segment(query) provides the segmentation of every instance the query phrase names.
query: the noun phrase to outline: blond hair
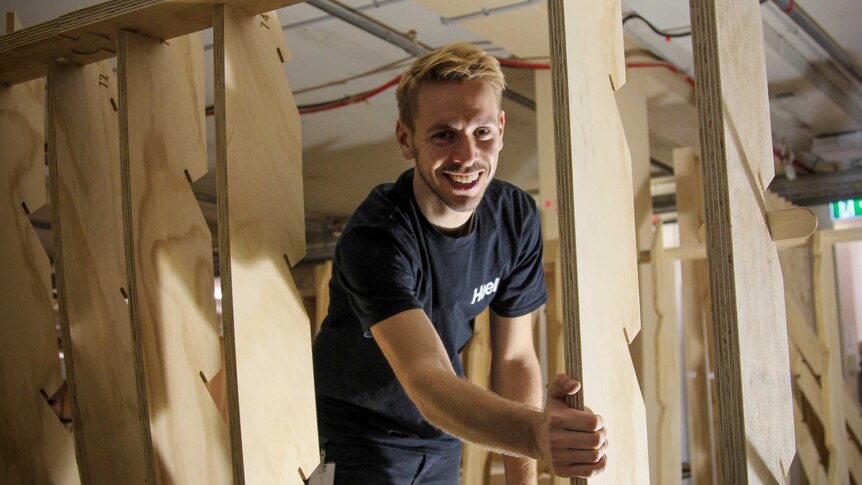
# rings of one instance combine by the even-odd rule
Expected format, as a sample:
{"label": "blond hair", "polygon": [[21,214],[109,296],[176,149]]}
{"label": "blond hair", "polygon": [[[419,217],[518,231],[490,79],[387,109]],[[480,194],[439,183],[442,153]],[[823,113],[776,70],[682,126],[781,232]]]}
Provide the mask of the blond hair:
{"label": "blond hair", "polygon": [[505,88],[505,79],[498,60],[484,51],[466,42],[457,42],[432,51],[417,59],[402,76],[396,91],[396,97],[400,119],[410,130],[414,129],[413,118],[415,114],[417,94],[420,84],[424,82],[434,82],[480,80],[487,82],[491,85],[495,93],[498,107],[501,106],[502,93]]}

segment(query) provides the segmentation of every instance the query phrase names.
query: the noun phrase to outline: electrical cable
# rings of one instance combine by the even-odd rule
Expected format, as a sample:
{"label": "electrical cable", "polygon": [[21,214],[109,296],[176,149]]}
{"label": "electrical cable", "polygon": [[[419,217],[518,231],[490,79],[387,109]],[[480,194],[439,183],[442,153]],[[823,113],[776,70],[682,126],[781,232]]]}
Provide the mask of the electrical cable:
{"label": "electrical cable", "polygon": [[[691,36],[691,30],[679,32],[667,32],[656,27],[649,21],[647,19],[636,13],[630,13],[623,17],[622,22],[624,26],[628,22],[635,19],[640,20],[646,24],[654,33],[663,37],[668,41],[674,38],[681,38]],[[790,7],[784,12],[788,14],[793,10],[793,0],[790,0]],[[770,0],[758,0],[761,5]]]}

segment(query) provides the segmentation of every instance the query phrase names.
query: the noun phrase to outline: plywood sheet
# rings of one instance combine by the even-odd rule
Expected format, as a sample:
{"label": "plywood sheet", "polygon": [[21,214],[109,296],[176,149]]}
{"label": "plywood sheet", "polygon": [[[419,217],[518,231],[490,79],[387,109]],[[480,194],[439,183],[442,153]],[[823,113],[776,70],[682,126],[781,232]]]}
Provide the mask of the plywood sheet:
{"label": "plywood sheet", "polygon": [[78,483],[78,472],[72,435],[64,428],[43,397],[43,393],[52,395],[62,383],[59,365],[59,348],[52,307],[50,263],[29,221],[26,211],[35,211],[46,204],[44,156],[44,81],[40,80],[12,87],[0,87],[0,269],[0,396],[0,482],[11,484],[34,483]]}
{"label": "plywood sheet", "polygon": [[[475,319],[473,336],[468,346],[463,350],[465,377],[468,381],[486,390],[490,387],[491,353],[490,321],[489,312],[487,309]],[[465,441],[462,453],[462,462],[461,485],[486,485],[490,474],[490,465],[491,455],[489,451],[478,445]]]}
{"label": "plywood sheet", "polygon": [[626,484],[649,483],[649,468],[645,410],[628,347],[640,328],[635,230],[630,157],[613,92],[625,81],[619,1],[555,1],[548,2],[556,126],[557,185],[560,210],[560,243],[562,262],[563,317],[567,330],[566,347],[568,372],[583,383],[583,390],[575,396],[574,406],[585,405],[602,416],[609,427],[614,459],[608,461],[607,471],[589,482]]}
{"label": "plywood sheet", "polygon": [[[124,31],[138,32],[162,39],[168,39],[212,27],[212,6],[225,2],[218,0],[109,0],[59,17],[10,35],[0,38],[0,83],[13,84],[45,76],[48,64],[57,59],[64,59],[80,64],[97,62],[116,56],[117,33]],[[297,0],[230,0],[230,4],[251,14],[261,13],[280,8],[297,2]]]}
{"label": "plywood sheet", "polygon": [[254,17],[227,6],[216,7],[215,27],[216,105],[220,267],[228,395],[235,482],[240,483],[301,483],[299,470],[308,477],[319,461],[309,325],[309,320],[288,268],[304,256],[304,222],[299,115],[281,62],[290,56],[275,12]]}
{"label": "plywood sheet", "polygon": [[[715,447],[712,420],[712,398],[709,380],[710,366],[710,350],[707,320],[709,316],[707,262],[702,260],[681,261],[682,293],[681,297],[685,355],[687,399],[687,414],[689,433],[691,471],[694,482],[700,484],[715,484]],[[704,214],[700,160],[694,149],[685,147],[673,151],[680,247],[691,247],[698,244],[698,231],[704,221]]]}
{"label": "plywood sheet", "polygon": [[118,57],[122,188],[132,322],[140,339],[153,448],[156,456],[157,483],[231,483],[232,476],[227,423],[223,420],[201,377],[211,378],[221,366],[213,285],[214,280],[210,232],[193,193],[191,183],[207,173],[203,46],[199,33],[175,38],[168,43],[131,33],[120,33]]}
{"label": "plywood sheet", "polygon": [[62,328],[66,342],[66,363],[82,480],[94,483],[141,483],[153,479],[153,458],[150,448],[143,387],[138,379],[141,369],[136,367],[136,336],[132,330],[125,296],[128,292],[123,242],[122,209],[116,104],[116,86],[110,65],[106,62],[83,66],[53,64],[49,70],[49,154],[55,263]]}
{"label": "plywood sheet", "polygon": [[782,275],[775,245],[770,236],[763,193],[774,176],[762,29],[759,3],[731,0],[691,1],[691,11],[702,147],[707,243],[718,390],[719,454],[723,483],[762,483],[783,482],[795,453],[787,334]]}
{"label": "plywood sheet", "polygon": [[656,371],[656,392],[658,407],[658,417],[655,431],[657,435],[655,453],[657,457],[656,483],[671,485],[682,483],[681,408],[682,401],[680,385],[680,350],[681,338],[677,316],[676,289],[676,273],[674,260],[666,257],[664,250],[663,228],[660,224],[654,232],[651,254],[651,259],[654,301],[653,306],[658,316],[656,324],[654,347],[650,353],[654,356]]}

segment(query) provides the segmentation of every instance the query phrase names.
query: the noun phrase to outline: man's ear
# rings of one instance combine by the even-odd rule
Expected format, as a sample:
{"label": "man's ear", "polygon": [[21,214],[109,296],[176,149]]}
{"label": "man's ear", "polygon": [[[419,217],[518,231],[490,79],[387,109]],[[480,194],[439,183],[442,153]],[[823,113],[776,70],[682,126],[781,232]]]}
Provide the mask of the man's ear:
{"label": "man's ear", "polygon": [[505,113],[501,108],[499,118],[499,127],[500,139],[501,149],[503,144],[503,139],[505,124]]}
{"label": "man's ear", "polygon": [[395,133],[396,131],[396,139],[400,148],[401,148],[403,158],[406,160],[412,160],[416,157],[414,149],[412,145],[412,137],[408,128],[404,125],[399,118],[396,122]]}

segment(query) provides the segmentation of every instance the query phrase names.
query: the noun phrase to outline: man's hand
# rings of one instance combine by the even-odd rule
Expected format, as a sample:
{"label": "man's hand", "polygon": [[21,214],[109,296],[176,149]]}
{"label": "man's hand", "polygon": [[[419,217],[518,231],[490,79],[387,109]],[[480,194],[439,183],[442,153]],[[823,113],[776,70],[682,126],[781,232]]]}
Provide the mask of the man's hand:
{"label": "man's hand", "polygon": [[544,420],[538,437],[542,458],[549,464],[556,475],[564,477],[580,477],[585,478],[595,476],[605,469],[607,461],[606,452],[608,444],[606,428],[601,417],[589,411],[580,411],[570,408],[567,403],[566,397],[580,391],[580,383],[564,374],[558,374],[550,384],[544,412]]}

